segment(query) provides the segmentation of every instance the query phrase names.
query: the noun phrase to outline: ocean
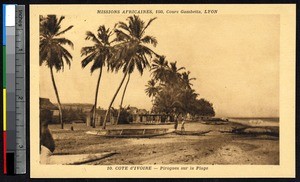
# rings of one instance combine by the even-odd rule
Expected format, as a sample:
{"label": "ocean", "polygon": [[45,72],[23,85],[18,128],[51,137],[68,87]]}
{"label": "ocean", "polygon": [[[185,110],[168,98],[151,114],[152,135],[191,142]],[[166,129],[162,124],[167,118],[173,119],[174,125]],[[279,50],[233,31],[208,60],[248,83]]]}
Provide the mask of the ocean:
{"label": "ocean", "polygon": [[279,128],[279,121],[280,119],[275,117],[269,118],[249,118],[235,117],[231,117],[233,118],[228,118],[229,120],[230,121],[239,123],[252,126],[278,126]]}

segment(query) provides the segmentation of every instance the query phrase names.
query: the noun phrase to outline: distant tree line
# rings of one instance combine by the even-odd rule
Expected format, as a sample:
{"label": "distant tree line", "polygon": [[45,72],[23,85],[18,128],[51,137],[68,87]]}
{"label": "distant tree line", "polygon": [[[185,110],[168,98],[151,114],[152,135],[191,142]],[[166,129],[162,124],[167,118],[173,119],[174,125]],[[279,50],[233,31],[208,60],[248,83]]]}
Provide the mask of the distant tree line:
{"label": "distant tree line", "polygon": [[180,115],[185,116],[189,115],[194,116],[214,116],[215,112],[212,103],[202,98],[200,99],[198,98],[199,94],[195,92],[192,88],[193,84],[191,82],[192,80],[196,80],[196,78],[190,78],[190,72],[184,67],[178,67],[176,62],[168,62],[164,56],[162,56],[154,60],[151,66],[151,71],[152,79],[148,81],[145,92],[146,92],[148,96],[152,98],[153,107],[152,112],[159,113],[163,113],[171,115],[171,120],[175,121],[175,128],[177,128],[178,122],[178,118]]}
{"label": "distant tree line", "polygon": [[[66,109],[67,108],[62,108],[62,112],[64,113],[62,118],[64,123],[70,123],[76,121],[80,121],[84,122],[86,119],[86,112],[85,114],[81,108],[74,109],[70,108]],[[58,123],[59,121],[59,117],[54,117],[53,119],[54,123]]]}

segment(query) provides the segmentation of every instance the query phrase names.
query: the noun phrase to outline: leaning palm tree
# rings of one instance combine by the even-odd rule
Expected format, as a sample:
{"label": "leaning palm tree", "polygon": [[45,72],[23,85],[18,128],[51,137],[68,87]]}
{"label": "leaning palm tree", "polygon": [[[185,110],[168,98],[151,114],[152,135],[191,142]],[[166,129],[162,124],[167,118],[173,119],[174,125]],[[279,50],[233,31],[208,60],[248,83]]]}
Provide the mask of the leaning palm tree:
{"label": "leaning palm tree", "polygon": [[98,91],[99,89],[103,66],[108,62],[110,54],[110,47],[111,41],[110,43],[109,39],[112,34],[112,33],[109,28],[107,30],[104,25],[101,25],[98,29],[97,33],[97,37],[96,35],[89,31],[86,32],[86,40],[90,40],[95,44],[92,46],[83,47],[81,51],[81,56],[86,56],[82,61],[82,67],[84,68],[90,63],[93,61],[93,63],[90,70],[92,74],[96,69],[99,69],[99,76],[97,82],[96,90],[95,95],[95,99],[93,109],[93,127],[95,127],[96,112],[97,106]]}
{"label": "leaning palm tree", "polygon": [[65,16],[61,16],[59,19],[54,15],[49,15],[45,17],[40,16],[40,36],[39,51],[40,67],[44,62],[48,68],[49,66],[52,82],[58,103],[59,113],[59,117],[62,129],[63,129],[62,110],[61,104],[59,96],[57,87],[55,81],[53,71],[53,67],[57,72],[61,70],[63,71],[65,63],[70,67],[72,58],[72,56],[64,46],[65,45],[70,45],[73,49],[73,43],[69,40],[65,38],[61,37],[61,35],[70,30],[74,26],[70,26],[65,29],[61,31],[61,23],[63,19],[64,21]]}
{"label": "leaning palm tree", "polygon": [[150,97],[151,97],[151,101],[153,106],[152,107],[152,112],[153,110],[154,102],[154,98],[157,94],[159,92],[159,88],[160,87],[156,86],[156,81],[153,79],[152,79],[148,81],[147,85],[144,85],[148,88],[145,89],[146,94]]}
{"label": "leaning palm tree", "polygon": [[[147,67],[151,67],[150,66],[148,59],[153,57],[151,56],[154,55],[159,56],[145,44],[151,44],[155,47],[157,45],[157,41],[155,37],[147,35],[145,35],[145,31],[156,18],[153,18],[148,21],[147,24],[139,18],[139,16],[134,15],[127,18],[129,24],[122,22],[117,23],[115,27],[116,39],[117,43],[113,48],[111,61],[114,68],[117,70],[123,67],[123,71],[124,75],[122,80],[109,106],[104,120],[103,129],[105,129],[107,120],[108,114],[113,103],[127,75],[132,73],[135,67],[136,67],[141,74],[143,74],[143,70]],[[123,95],[125,94],[127,86],[124,87]],[[122,104],[124,97],[122,97],[121,102]],[[120,103],[120,109],[122,106]],[[118,123],[118,117],[117,120]]]}

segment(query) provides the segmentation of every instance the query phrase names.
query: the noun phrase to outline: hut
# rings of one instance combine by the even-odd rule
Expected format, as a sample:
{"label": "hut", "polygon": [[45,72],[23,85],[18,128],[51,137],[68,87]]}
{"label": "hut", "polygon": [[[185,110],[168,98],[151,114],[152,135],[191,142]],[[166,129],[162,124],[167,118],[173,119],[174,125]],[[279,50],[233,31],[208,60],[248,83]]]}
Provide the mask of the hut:
{"label": "hut", "polygon": [[167,114],[151,113],[145,109],[139,109],[135,107],[129,107],[129,111],[133,118],[133,123],[149,123],[147,122],[154,123],[164,123],[170,121],[170,115]]}
{"label": "hut", "polygon": [[47,147],[52,153],[55,149],[55,143],[52,136],[50,131],[47,124],[54,123],[53,117],[55,113],[59,113],[59,110],[57,106],[56,107],[53,103],[52,104],[48,98],[39,98],[39,102],[40,120],[40,147],[43,146]]}
{"label": "hut", "polygon": [[137,114],[138,114],[139,109],[136,107],[129,107],[129,110],[130,114],[134,115]]}
{"label": "hut", "polygon": [[58,117],[59,113],[59,111],[58,107],[54,105],[54,104],[50,102],[50,99],[46,98],[39,98],[40,114],[40,120],[41,122],[54,123],[53,117]]}
{"label": "hut", "polygon": [[91,110],[88,112],[86,112],[86,125],[89,126],[101,126],[104,121],[105,116],[106,112],[106,110],[100,109],[96,109],[96,117],[95,115],[96,120],[95,121],[97,122],[93,123],[92,124],[93,119],[94,105]]}
{"label": "hut", "polygon": [[136,123],[141,122],[139,121],[144,119],[139,116],[149,113],[148,112],[146,109],[139,109],[136,107],[128,107],[127,111],[130,113],[133,119],[132,119],[134,123]]}
{"label": "hut", "polygon": [[145,113],[146,114],[139,114],[137,119],[139,119],[134,122],[138,123],[149,123],[147,122],[154,123],[165,123],[170,121],[170,115],[164,114]]}

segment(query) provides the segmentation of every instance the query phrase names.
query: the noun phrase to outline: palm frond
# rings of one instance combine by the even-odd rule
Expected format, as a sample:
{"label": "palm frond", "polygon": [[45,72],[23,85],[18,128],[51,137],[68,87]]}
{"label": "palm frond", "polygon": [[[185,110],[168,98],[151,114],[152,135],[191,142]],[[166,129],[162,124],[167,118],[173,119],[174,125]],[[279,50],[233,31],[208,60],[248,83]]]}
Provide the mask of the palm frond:
{"label": "palm frond", "polygon": [[130,30],[126,23],[122,22],[118,22],[115,26],[115,27],[123,29],[130,33]]}
{"label": "palm frond", "polygon": [[63,34],[68,31],[74,27],[72,24],[71,26],[70,26],[64,30],[56,34],[55,36],[59,36],[59,35]]}
{"label": "palm frond", "polygon": [[112,33],[109,28],[107,30],[104,25],[100,25],[102,26],[99,26],[98,31],[97,37],[98,35],[98,37],[104,45],[109,45],[110,43],[109,44],[109,39],[112,34]]}
{"label": "palm frond", "polygon": [[155,18],[151,18],[146,25],[142,31],[140,35],[141,37],[143,35],[145,31],[154,20],[158,18],[156,16]]}
{"label": "palm frond", "polygon": [[153,45],[155,48],[158,42],[156,38],[152,36],[146,36],[140,40],[144,43],[150,44],[149,43]]}
{"label": "palm frond", "polygon": [[142,62],[138,61],[136,61],[136,65],[137,69],[141,75],[143,75],[144,65],[143,67]]}
{"label": "palm frond", "polygon": [[71,64],[72,56],[65,48],[60,45],[59,44],[60,48],[58,48],[62,51],[62,55],[65,61],[69,67],[70,70]]}
{"label": "palm frond", "polygon": [[115,41],[119,42],[122,41],[126,41],[130,40],[130,36],[125,33],[122,31],[118,29],[113,30],[115,31],[116,36]]}
{"label": "palm frond", "polygon": [[73,58],[72,55],[67,51],[69,50],[67,50],[62,46],[60,46],[61,51],[62,49],[63,54],[64,54],[71,59]]}
{"label": "palm frond", "polygon": [[94,52],[92,53],[85,58],[81,61],[82,67],[83,68],[84,68],[92,61],[93,61],[94,58],[96,54],[96,52]]}
{"label": "palm frond", "polygon": [[[61,24],[62,20],[66,19],[65,18],[65,16],[61,16],[58,22],[57,23],[58,26]],[[54,16],[52,15],[50,15],[50,16]],[[49,15],[48,15],[48,16],[49,16]]]}
{"label": "palm frond", "polygon": [[81,50],[81,56],[85,56],[95,51],[96,50],[96,46],[86,46],[88,47],[83,47]]}
{"label": "palm frond", "polygon": [[130,34],[134,37],[139,40],[142,34],[141,33],[144,27],[144,21],[141,20],[139,16],[135,15],[128,17],[129,23]]}
{"label": "palm frond", "polygon": [[105,63],[105,57],[102,55],[97,55],[96,53],[95,58],[97,60],[95,60],[93,65],[92,65],[90,70],[92,74],[96,69],[98,69],[102,68]]}
{"label": "palm frond", "polygon": [[74,47],[74,46],[73,42],[65,38],[55,38],[51,41],[58,43],[56,44],[62,44],[63,45],[67,44],[67,45],[71,46],[72,50]]}
{"label": "palm frond", "polygon": [[90,31],[88,31],[86,32],[86,36],[85,40],[91,40],[96,43],[102,45],[102,44],[98,38]]}
{"label": "palm frond", "polygon": [[154,55],[157,57],[159,57],[161,56],[149,48],[145,46],[142,45],[141,44],[139,49],[144,49],[142,50],[146,52],[144,53],[147,53],[149,55],[153,54]]}

